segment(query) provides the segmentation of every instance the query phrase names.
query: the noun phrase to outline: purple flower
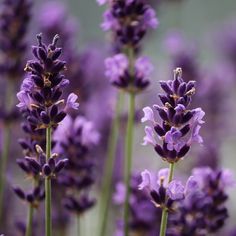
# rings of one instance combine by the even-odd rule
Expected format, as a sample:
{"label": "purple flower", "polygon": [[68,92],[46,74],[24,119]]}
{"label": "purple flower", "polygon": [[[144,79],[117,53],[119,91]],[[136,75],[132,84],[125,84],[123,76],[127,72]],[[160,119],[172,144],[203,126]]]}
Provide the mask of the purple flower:
{"label": "purple flower", "polygon": [[180,130],[176,129],[175,127],[171,127],[171,130],[167,132],[165,136],[165,140],[167,144],[167,149],[170,151],[176,150],[178,153],[181,149],[185,144],[183,140],[181,139],[182,137],[182,132],[181,134]]}
{"label": "purple flower", "polygon": [[68,96],[65,109],[66,111],[72,109],[77,110],[79,106],[79,105],[78,101],[77,103],[78,97],[76,94],[72,93],[70,94],[68,95],[70,96]]}
{"label": "purple flower", "polygon": [[29,93],[28,93],[25,91],[21,91],[17,93],[17,97],[19,101],[19,104],[18,102],[17,107],[22,108],[26,108],[31,109],[32,99],[30,97]]}
{"label": "purple flower", "polygon": [[188,186],[187,184],[185,188],[180,181],[176,180],[172,180],[172,181],[168,183],[169,169],[165,168],[160,170],[157,175],[151,173],[147,170],[146,170],[141,173],[142,179],[142,181],[139,186],[139,190],[145,190],[150,194],[155,205],[163,207],[164,206],[171,207],[173,203],[173,201],[180,200],[184,199],[188,187],[189,190],[189,181],[191,180],[188,180]]}
{"label": "purple flower", "polygon": [[119,78],[124,76],[125,72],[128,68],[129,63],[128,60],[127,56],[124,54],[118,54],[114,56],[106,59],[105,62],[106,69],[106,73],[105,73],[107,77],[111,79],[112,82],[115,82],[119,80]]}
{"label": "purple flower", "polygon": [[69,95],[66,105],[63,110],[61,105],[65,100],[61,98],[64,87],[69,81],[63,77],[62,71],[65,69],[65,61],[60,60],[61,48],[56,47],[56,45],[59,38],[57,34],[53,39],[52,43],[47,46],[42,42],[42,36],[37,34],[38,46],[33,46],[32,50],[35,60],[28,61],[25,69],[28,73],[30,77],[28,77],[24,80],[20,92],[16,95],[21,102],[17,106],[28,110],[27,111],[27,120],[38,129],[43,129],[47,127],[54,127],[65,118],[68,107],[69,108],[78,109],[78,103],[76,103],[77,96],[74,94]]}
{"label": "purple flower", "polygon": [[93,123],[81,116],[78,116],[74,118],[67,116],[61,123],[58,127],[54,133],[53,137],[56,144],[55,150],[59,152],[60,156],[68,159],[68,164],[65,169],[62,175],[58,176],[58,183],[66,188],[67,190],[63,200],[65,208],[71,212],[74,212],[78,214],[82,214],[83,213],[90,208],[95,204],[95,200],[90,198],[89,195],[90,190],[95,180],[95,174],[94,170],[95,166],[95,161],[93,157],[90,153],[92,148],[97,145],[99,140],[100,136],[96,130]]}
{"label": "purple flower", "polygon": [[228,210],[226,204],[228,197],[226,191],[226,187],[235,186],[235,181],[232,177],[232,173],[227,170],[213,170],[207,166],[203,168],[198,168],[194,169],[192,173],[193,175],[189,179],[186,185],[185,196],[183,200],[176,202],[175,211],[170,215],[170,219],[168,227],[168,234],[173,235],[177,235],[179,236],[184,234],[187,232],[191,232],[192,235],[201,235],[216,234],[223,226],[225,222],[228,217]]}
{"label": "purple flower", "polygon": [[144,116],[141,120],[141,122],[151,121],[154,125],[155,122],[153,110],[149,107],[145,107],[143,108]]}
{"label": "purple flower", "polygon": [[149,59],[146,57],[140,57],[136,60],[135,65],[136,75],[138,78],[149,79],[151,74],[153,71],[153,66]]}
{"label": "purple flower", "polygon": [[[151,125],[145,127],[144,145],[150,144],[154,147],[156,152],[165,160],[172,162],[176,162],[187,154],[193,142],[202,143],[203,141],[199,133],[202,124],[204,123],[203,118],[205,114],[201,108],[189,109],[191,98],[195,91],[195,81],[190,81],[186,84],[181,77],[182,73],[182,69],[178,68],[175,71],[175,76],[174,80],[164,81],[160,81],[161,88],[164,90],[165,94],[160,94],[159,97],[163,106],[154,105],[154,111],[148,106],[144,108],[144,117],[140,120],[143,122],[149,121]],[[162,121],[160,124],[156,121],[154,112],[158,113]]]}

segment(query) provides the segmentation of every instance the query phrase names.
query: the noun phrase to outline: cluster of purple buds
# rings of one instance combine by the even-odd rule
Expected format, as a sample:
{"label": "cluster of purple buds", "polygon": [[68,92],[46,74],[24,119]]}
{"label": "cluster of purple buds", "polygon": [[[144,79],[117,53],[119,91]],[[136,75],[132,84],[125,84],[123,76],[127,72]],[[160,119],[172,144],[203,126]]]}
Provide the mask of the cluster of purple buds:
{"label": "cluster of purple buds", "polygon": [[[130,213],[131,213],[129,223],[130,231],[138,235],[141,233],[145,233],[145,235],[155,235],[158,230],[159,226],[158,222],[159,222],[161,217],[161,213],[160,209],[153,207],[153,205],[150,201],[150,197],[143,191],[138,191],[138,186],[141,181],[141,175],[132,175],[130,184],[131,190],[130,199],[129,203]],[[123,182],[118,182],[116,185],[116,191],[113,197],[114,204],[119,206],[124,204],[125,200],[125,186]],[[122,233],[123,229],[122,225],[118,224],[117,229],[116,235],[123,235]]]}
{"label": "cluster of purple buds", "polygon": [[147,57],[140,57],[135,61],[134,66],[134,70],[130,72],[130,63],[128,57],[124,54],[117,54],[112,57],[106,59],[105,61],[106,71],[106,75],[110,80],[112,84],[122,89],[124,89],[133,92],[137,92],[141,91],[146,88],[149,84],[149,80],[151,72],[153,71],[153,67],[151,63]]}
{"label": "cluster of purple buds", "polygon": [[37,159],[32,157],[25,157],[25,159],[28,163],[29,170],[34,172],[33,173],[36,175],[38,175],[46,177],[55,177],[66,165],[68,161],[68,159],[56,160],[58,156],[58,155],[54,153],[48,160],[46,160],[46,156],[45,154],[39,146],[36,146],[36,147],[38,151],[39,155]]}
{"label": "cluster of purple buds", "polygon": [[38,186],[39,187],[35,187],[32,191],[28,192],[27,193],[23,191],[20,187],[14,187],[14,191],[17,196],[24,201],[28,202],[28,203],[33,205],[36,209],[39,205],[40,201],[43,201],[45,197],[45,193],[42,189],[42,188]]}
{"label": "cluster of purple buds", "polygon": [[89,197],[89,191],[93,185],[95,177],[94,174],[95,163],[93,158],[90,155],[90,151],[93,146],[98,143],[99,139],[99,135],[97,131],[96,131],[92,122],[88,121],[82,116],[78,116],[74,119],[68,115],[57,129],[54,134],[54,139],[56,143],[55,150],[63,157],[68,158],[68,163],[62,175],[58,176],[58,183],[65,187],[68,191],[64,199],[64,205],[66,209],[77,214],[81,214],[90,208],[95,204],[95,200]]}
{"label": "cluster of purple buds", "polygon": [[2,74],[11,80],[17,79],[24,74],[23,67],[22,63],[24,63],[24,57],[27,45],[25,41],[25,36],[27,31],[28,23],[30,18],[31,0],[4,0],[1,5],[0,18],[0,55],[1,59],[0,64],[0,74]]}
{"label": "cluster of purple buds", "polygon": [[140,0],[132,1],[134,0],[96,0],[101,6],[107,2],[109,4],[109,8],[104,14],[103,18],[104,18],[103,22],[101,26],[104,31],[111,30],[113,34],[114,40],[116,43],[115,47],[119,53],[125,46],[130,46],[135,50],[139,49],[139,44],[142,39],[146,33],[148,28],[156,28],[158,25],[158,21],[156,17],[155,11],[146,1]]}
{"label": "cluster of purple buds", "polygon": [[29,123],[36,126],[36,129],[44,129],[48,127],[56,127],[65,117],[69,109],[77,109],[79,105],[76,101],[78,96],[73,93],[69,95],[65,104],[65,100],[61,98],[65,86],[69,84],[69,80],[65,79],[61,72],[65,69],[66,62],[59,59],[62,49],[55,46],[60,36],[56,35],[53,40],[52,43],[47,46],[42,43],[42,36],[37,34],[38,46],[33,46],[32,51],[36,60],[28,61],[26,66],[25,71],[29,73],[29,77],[24,80],[21,87],[21,91],[17,95],[20,102],[17,106],[22,109],[28,109],[28,114],[27,119]]}
{"label": "cluster of purple buds", "polygon": [[213,170],[208,167],[204,167],[202,168],[195,168],[192,173],[195,180],[197,184],[183,201],[179,201],[177,204],[175,213],[171,215],[169,227],[167,236],[185,236],[189,235],[198,236],[205,236],[216,232],[223,227],[225,221],[228,217],[228,211],[226,206],[226,202],[228,198],[226,191],[226,187],[235,186],[235,182],[230,171],[226,170]]}
{"label": "cluster of purple buds", "polygon": [[175,180],[175,179],[169,182],[168,178],[169,174],[169,169],[165,168],[166,169],[162,169],[157,173],[159,174],[153,174],[146,170],[141,173],[142,179],[142,181],[139,187],[140,190],[144,190],[148,192],[150,194],[152,201],[156,207],[159,207],[163,209],[168,209],[168,211],[173,211],[174,203],[181,200],[185,198],[185,197],[195,184],[194,178],[191,176],[188,180],[185,187],[182,185],[181,181]]}
{"label": "cluster of purple buds", "polygon": [[199,131],[203,122],[202,119],[205,114],[201,108],[191,109],[189,108],[192,96],[195,92],[195,81],[184,82],[182,78],[181,79],[182,71],[180,67],[173,71],[175,75],[174,80],[162,81],[160,83],[162,89],[164,90],[165,94],[160,94],[159,97],[163,105],[162,106],[154,105],[153,107],[158,113],[162,121],[160,124],[155,119],[153,110],[149,107],[144,107],[144,117],[142,118],[142,122],[150,121],[151,126],[146,126],[145,129],[146,137],[145,135],[143,145],[151,144],[155,150],[162,158],[162,159],[172,163],[176,162],[183,158],[189,151],[192,143],[194,142],[203,143],[202,137],[199,135]]}

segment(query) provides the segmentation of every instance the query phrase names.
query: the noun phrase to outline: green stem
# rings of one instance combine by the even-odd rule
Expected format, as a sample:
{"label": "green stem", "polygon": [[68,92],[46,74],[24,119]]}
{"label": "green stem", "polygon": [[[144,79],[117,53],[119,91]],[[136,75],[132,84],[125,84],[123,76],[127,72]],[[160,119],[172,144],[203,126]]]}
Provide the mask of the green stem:
{"label": "green stem", "polygon": [[[3,128],[3,149],[1,154],[0,163],[0,222],[2,222],[2,215],[4,194],[6,170],[7,168],[7,162],[9,154],[11,139],[11,126],[9,122],[5,120],[5,124]],[[13,97],[15,86],[14,88],[14,84],[12,81],[8,81],[7,87],[6,90],[5,103],[5,107],[4,107],[6,112],[11,111],[12,108],[14,104],[14,95]]]}
{"label": "green stem", "polygon": [[81,231],[82,233],[81,228],[80,216],[78,213],[77,218],[77,236],[81,236],[82,234],[81,235]]}
{"label": "green stem", "polygon": [[[159,236],[165,236],[166,234],[167,223],[168,217],[168,210],[166,207],[162,209],[162,214],[161,223],[160,232]],[[168,183],[170,183],[172,181],[174,173],[174,164],[176,163],[170,163],[169,170]]]}
{"label": "green stem", "polygon": [[[45,236],[52,236],[52,228],[51,211],[51,179],[50,177],[46,177],[45,180]],[[50,157],[51,155],[51,127],[48,127],[46,130],[46,157],[47,161]]]}
{"label": "green stem", "polygon": [[25,236],[32,236],[32,228],[33,218],[33,214],[34,208],[32,204],[29,204],[28,214],[27,225]]}
{"label": "green stem", "polygon": [[126,195],[124,207],[124,228],[125,236],[128,236],[129,226],[128,227],[129,213],[129,206],[130,186],[130,181],[132,165],[132,161],[133,141],[134,122],[135,108],[135,95],[134,93],[130,93],[130,100],[128,118],[127,128],[126,135],[125,157],[125,177]]}
{"label": "green stem", "polygon": [[102,213],[101,217],[101,223],[100,236],[104,236],[106,232],[107,224],[108,220],[107,220],[109,209],[112,191],[112,179],[114,167],[114,163],[116,154],[117,144],[119,133],[119,129],[120,123],[119,121],[121,109],[123,102],[123,92],[119,91],[117,99],[116,102],[115,115],[113,119],[109,138],[107,159],[105,165],[105,173],[103,179],[102,189],[101,196],[101,209]]}

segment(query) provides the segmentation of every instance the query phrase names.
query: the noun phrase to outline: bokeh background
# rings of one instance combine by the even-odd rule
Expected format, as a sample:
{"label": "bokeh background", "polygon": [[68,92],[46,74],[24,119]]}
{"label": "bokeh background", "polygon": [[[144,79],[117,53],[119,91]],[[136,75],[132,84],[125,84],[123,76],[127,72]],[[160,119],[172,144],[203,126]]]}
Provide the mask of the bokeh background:
{"label": "bokeh background", "polygon": [[[217,165],[232,170],[236,174],[236,107],[235,103],[236,95],[236,61],[230,60],[227,45],[232,42],[227,41],[229,37],[229,30],[234,36],[234,52],[236,60],[236,0],[180,0],[156,0],[154,4],[160,24],[157,30],[150,33],[143,44],[143,54],[149,56],[154,65],[154,72],[151,79],[151,85],[144,93],[139,96],[137,106],[137,112],[145,106],[158,103],[158,96],[159,88],[158,81],[172,78],[174,46],[179,44],[179,48],[183,49],[183,53],[190,54],[190,58],[186,63],[191,59],[195,62],[195,66],[198,72],[197,80],[200,81],[196,92],[200,94],[194,101],[194,105],[211,110],[209,116],[206,109],[206,123],[202,129],[203,138],[217,146]],[[110,39],[99,27],[105,7],[99,7],[95,0],[57,0],[65,6],[69,14],[78,22],[76,38],[77,49],[82,53],[89,47],[104,49],[105,54],[109,54]],[[138,171],[146,169],[156,170],[165,165],[151,148],[141,145],[144,134],[144,125],[137,121],[135,132],[134,155],[133,170]],[[192,150],[184,161],[178,163],[176,173],[183,176],[189,175],[190,169],[199,163],[200,153],[205,153],[202,158],[206,161],[212,158],[212,152],[203,152],[207,149],[203,146]],[[99,215],[97,206],[82,219],[82,227],[85,232],[82,236],[90,236],[95,235]],[[32,19],[28,41],[35,42],[35,35],[39,28],[38,15],[42,14],[41,10],[43,5],[51,1],[41,0],[35,0],[33,8]],[[236,192],[234,188],[230,192],[230,199],[228,203],[230,211],[230,217],[226,226],[227,230],[221,232],[226,232],[235,226],[236,208],[234,200],[236,196]],[[22,173],[13,163],[9,168],[9,182],[15,184],[22,183]],[[12,219],[25,218],[25,208],[21,206],[17,198],[13,196],[11,200],[16,209],[12,213]],[[90,74],[96,84],[103,84],[105,77],[96,78],[97,74],[91,70]],[[110,235],[112,235],[114,223],[113,221],[119,213],[115,211],[110,218]],[[119,178],[123,170],[119,160],[117,166]],[[72,229],[68,235],[74,235],[73,221],[71,221]],[[108,103],[112,108],[114,101],[114,96]],[[124,117],[127,115],[125,102]],[[13,145],[18,145],[15,137]],[[94,195],[99,197],[95,188]],[[93,116],[92,110],[88,115]],[[103,93],[102,88],[98,93]],[[210,78],[210,84],[206,81]],[[210,91],[211,95],[205,95]],[[233,47],[229,50],[233,52]]]}

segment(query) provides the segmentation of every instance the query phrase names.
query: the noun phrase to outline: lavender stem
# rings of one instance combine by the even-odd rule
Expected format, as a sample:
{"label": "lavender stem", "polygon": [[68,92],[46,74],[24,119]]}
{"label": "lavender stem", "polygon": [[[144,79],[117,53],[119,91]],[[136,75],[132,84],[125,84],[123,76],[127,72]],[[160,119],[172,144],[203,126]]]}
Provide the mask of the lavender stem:
{"label": "lavender stem", "polygon": [[[51,212],[51,181],[50,177],[46,177],[45,180],[45,235],[48,236],[52,236],[52,229]],[[51,127],[48,127],[46,130],[46,154],[47,162],[51,155]]]}
{"label": "lavender stem", "polygon": [[121,109],[123,102],[123,93],[119,91],[118,96],[116,102],[115,115],[113,119],[112,124],[108,147],[108,153],[105,167],[105,171],[102,188],[101,197],[101,204],[102,216],[101,227],[100,236],[104,236],[106,231],[107,221],[108,214],[111,197],[112,185],[111,187],[112,181],[112,177],[114,166],[114,162],[116,154],[117,144],[119,133],[119,128],[120,124],[119,120]]}
{"label": "lavender stem", "polygon": [[33,215],[34,209],[33,204],[29,204],[28,214],[27,225],[26,232],[25,236],[32,236],[32,229]]}
{"label": "lavender stem", "polygon": [[126,191],[126,195],[124,209],[124,228],[125,236],[128,236],[129,227],[128,223],[129,215],[129,206],[130,186],[130,178],[132,166],[132,161],[133,141],[134,122],[135,104],[135,95],[134,93],[130,93],[130,101],[129,108],[128,119],[126,135],[126,142],[125,161],[125,179]]}
{"label": "lavender stem", "polygon": [[[161,221],[160,232],[159,236],[165,236],[166,234],[167,223],[168,217],[168,210],[165,206],[162,211],[162,216]],[[170,163],[169,167],[169,171],[168,182],[169,183],[172,181],[174,173],[174,164],[176,163]]]}
{"label": "lavender stem", "polygon": [[[0,171],[0,223],[2,220],[2,215],[4,194],[5,180],[7,164],[7,160],[9,155],[10,142],[11,134],[11,128],[10,124],[6,122],[3,129],[3,149],[1,154]],[[9,83],[8,81],[7,87],[5,103],[6,103],[5,106],[6,111],[7,111],[11,110],[14,102],[13,96],[14,92],[14,84],[10,81]]]}

